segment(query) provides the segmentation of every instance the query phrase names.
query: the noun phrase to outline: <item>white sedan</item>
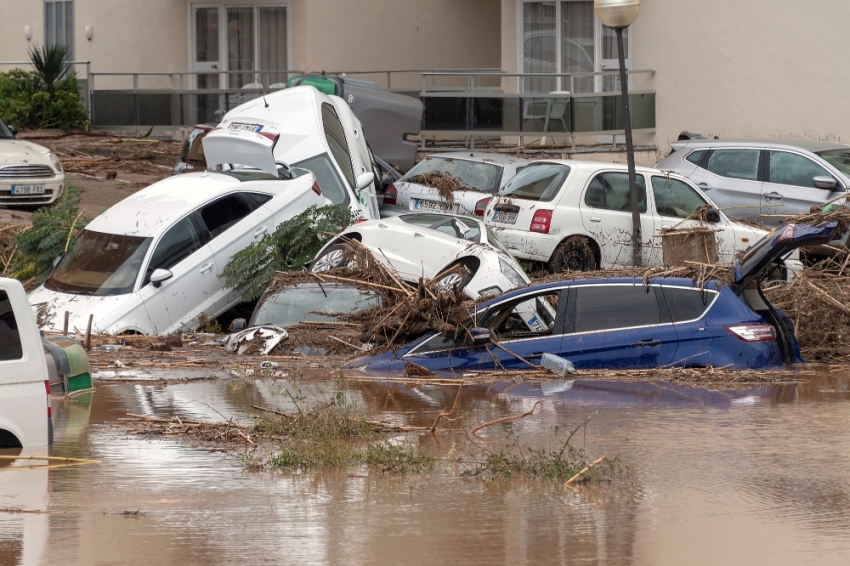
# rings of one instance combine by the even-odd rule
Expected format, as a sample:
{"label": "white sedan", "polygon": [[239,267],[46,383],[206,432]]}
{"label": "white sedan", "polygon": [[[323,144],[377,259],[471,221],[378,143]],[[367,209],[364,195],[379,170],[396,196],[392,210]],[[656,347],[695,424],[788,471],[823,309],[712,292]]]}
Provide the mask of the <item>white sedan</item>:
{"label": "white sedan", "polygon": [[442,274],[455,264],[467,267],[466,272],[453,271],[441,277],[436,284],[447,289],[456,287],[474,299],[487,294],[500,294],[510,289],[526,285],[530,282],[523,270],[481,221],[470,217],[432,213],[423,214],[411,213],[393,217],[359,223],[348,228],[318,252],[311,266],[311,271],[320,272],[343,266],[345,241],[342,237],[358,240],[379,260],[406,282],[414,284],[423,276],[426,280]]}
{"label": "white sedan", "polygon": [[61,259],[47,281],[29,296],[33,308],[46,303],[51,315],[46,326],[52,330],[62,330],[66,310],[70,315],[70,330],[84,331],[92,314],[92,332],[113,333],[164,334],[196,328],[202,315],[213,318],[240,302],[241,290],[226,288],[221,273],[234,254],[273,230],[281,223],[313,206],[324,206],[331,203],[321,193],[314,176],[308,172],[294,178],[278,178],[276,173],[257,170],[233,170],[225,172],[192,173],[165,179],[138,192],[110,208],[88,224]]}
{"label": "white sedan", "polygon": [[[549,160],[532,163],[516,175],[489,204],[485,213],[485,222],[514,256],[545,263],[552,273],[567,270],[584,270],[629,266],[632,262],[632,217],[628,173],[625,165],[585,161]],[[647,266],[663,266],[660,231],[674,227],[685,228],[701,225],[697,219],[687,219],[699,206],[714,204],[688,180],[678,175],[640,167],[637,172],[642,241],[642,263]],[[737,252],[746,249],[766,234],[765,230],[732,221],[720,210],[716,221],[707,226],[716,231],[718,261],[732,263]],[[797,269],[799,261],[786,259],[786,267]]]}
{"label": "white sedan", "polygon": [[[388,187],[385,191],[381,208],[381,216],[385,217],[412,212],[443,212],[451,214],[461,214],[481,217],[490,199],[520,170],[529,164],[528,160],[494,153],[455,152],[428,156],[414,166],[400,179]],[[470,188],[469,190],[457,190],[452,192],[453,203],[441,196],[438,190],[415,181],[417,176],[437,173],[451,177]]]}

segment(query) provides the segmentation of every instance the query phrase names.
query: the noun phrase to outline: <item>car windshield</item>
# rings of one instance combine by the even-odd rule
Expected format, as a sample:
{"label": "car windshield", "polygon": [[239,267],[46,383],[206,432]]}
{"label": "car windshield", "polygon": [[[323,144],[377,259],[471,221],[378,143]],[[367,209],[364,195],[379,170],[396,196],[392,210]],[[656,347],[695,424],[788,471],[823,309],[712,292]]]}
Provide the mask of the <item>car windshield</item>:
{"label": "car windshield", "polygon": [[133,291],[142,263],[152,239],[143,237],[130,236],[102,233],[89,230],[84,230],[61,260],[45,284],[45,288],[65,293],[105,296],[127,294]]}
{"label": "car windshield", "polygon": [[431,173],[441,173],[452,177],[464,184],[483,192],[494,193],[498,190],[502,171],[500,166],[490,163],[445,157],[427,157],[416,165],[405,174],[400,181],[404,182],[416,176]]}
{"label": "car windshield", "polygon": [[404,222],[440,232],[461,239],[478,243],[481,241],[480,223],[473,219],[447,215],[435,214],[407,214],[399,216]]}
{"label": "car windshield", "polygon": [[181,160],[185,162],[191,161],[205,164],[205,158],[203,148],[202,139],[205,137],[209,130],[200,128],[194,128],[187,138],[182,150]]}
{"label": "car windshield", "polygon": [[532,164],[524,168],[505,185],[499,193],[503,196],[528,200],[543,201],[548,201],[553,198],[569,173],[570,168],[563,164]]}
{"label": "car windshield", "polygon": [[284,327],[295,325],[303,321],[337,321],[339,314],[355,313],[380,304],[380,298],[377,294],[348,285],[334,285],[305,284],[287,288],[270,295],[260,303],[251,320],[251,325],[272,324]]}
{"label": "car windshield", "polygon": [[833,150],[818,152],[817,155],[818,155],[845,175],[850,176],[850,149],[841,149],[837,150]]}
{"label": "car windshield", "polygon": [[348,194],[345,186],[336,171],[327,154],[322,154],[293,165],[312,172],[315,176],[318,184],[323,196],[327,197],[333,204],[343,206],[347,205],[348,199]]}
{"label": "car windshield", "polygon": [[10,139],[14,137],[11,132],[8,128],[4,121],[0,117],[0,139]]}

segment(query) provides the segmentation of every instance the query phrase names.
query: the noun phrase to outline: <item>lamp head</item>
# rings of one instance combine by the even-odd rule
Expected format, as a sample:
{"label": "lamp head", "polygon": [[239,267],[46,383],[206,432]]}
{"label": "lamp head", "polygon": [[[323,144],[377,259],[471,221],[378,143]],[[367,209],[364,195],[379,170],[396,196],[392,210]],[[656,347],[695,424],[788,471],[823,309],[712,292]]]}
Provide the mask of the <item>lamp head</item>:
{"label": "lamp head", "polygon": [[640,0],[594,0],[594,9],[597,17],[604,26],[615,29],[620,29],[628,27],[634,22],[637,17],[640,6]]}

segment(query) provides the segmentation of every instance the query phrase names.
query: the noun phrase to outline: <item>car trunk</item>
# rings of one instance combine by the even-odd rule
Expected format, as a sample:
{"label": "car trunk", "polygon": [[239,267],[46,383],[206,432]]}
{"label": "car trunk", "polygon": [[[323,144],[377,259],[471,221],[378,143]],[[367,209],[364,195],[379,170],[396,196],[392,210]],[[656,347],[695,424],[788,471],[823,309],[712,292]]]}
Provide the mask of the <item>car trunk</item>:
{"label": "car trunk", "polygon": [[794,354],[793,322],[770,303],[764,295],[760,285],[760,276],[777,261],[802,246],[825,244],[832,240],[838,230],[838,222],[830,222],[820,226],[785,224],[770,233],[752,247],[735,265],[735,276],[733,288],[751,309],[776,329],[776,339],[782,353],[783,362],[787,364],[795,361]]}
{"label": "car trunk", "polygon": [[209,132],[202,140],[203,149],[208,167],[226,164],[246,166],[255,168],[271,174],[277,177],[278,173],[273,153],[273,148],[280,134],[279,130],[274,124],[251,119],[250,123],[237,121],[224,121],[215,129]]}

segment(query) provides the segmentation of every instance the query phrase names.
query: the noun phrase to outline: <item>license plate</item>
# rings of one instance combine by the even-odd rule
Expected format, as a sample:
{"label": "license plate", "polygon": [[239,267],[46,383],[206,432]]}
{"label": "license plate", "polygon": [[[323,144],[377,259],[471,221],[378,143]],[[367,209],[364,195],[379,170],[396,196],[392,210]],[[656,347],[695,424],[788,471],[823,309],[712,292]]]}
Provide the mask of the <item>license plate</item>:
{"label": "license plate", "polygon": [[450,203],[446,202],[435,201],[420,199],[413,199],[413,210],[425,210],[448,211],[453,211],[454,207]]}
{"label": "license plate", "polygon": [[232,123],[228,125],[228,130],[243,131],[258,133],[262,129],[261,125],[254,124],[238,123]]}
{"label": "license plate", "polygon": [[11,195],[28,195],[45,194],[45,185],[13,185],[11,188]]}
{"label": "license plate", "polygon": [[495,211],[492,218],[492,221],[497,222],[509,224],[515,224],[519,213],[513,212]]}

